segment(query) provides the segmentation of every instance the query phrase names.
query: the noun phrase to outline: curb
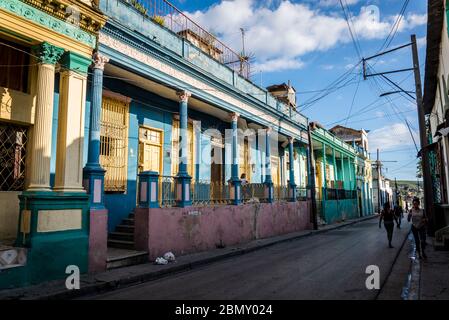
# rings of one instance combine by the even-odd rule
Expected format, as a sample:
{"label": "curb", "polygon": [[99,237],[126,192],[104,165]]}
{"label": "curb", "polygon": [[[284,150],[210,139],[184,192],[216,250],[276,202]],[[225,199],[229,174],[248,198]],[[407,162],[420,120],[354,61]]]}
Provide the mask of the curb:
{"label": "curb", "polygon": [[374,300],[378,300],[380,295],[381,294],[384,287],[388,281],[395,265],[399,257],[403,250],[408,238],[409,238],[410,232],[411,231],[408,231],[401,244],[395,256],[390,268],[389,269],[387,275],[384,280],[374,299]]}
{"label": "curb", "polygon": [[[47,284],[51,284],[58,285],[58,289],[51,292],[51,287],[45,288],[44,284],[31,287],[12,289],[17,292],[11,292],[3,294],[0,291],[0,300],[18,300],[22,299],[29,300],[73,299],[98,293],[102,293],[163,278],[169,275],[178,273],[190,270],[219,261],[242,255],[283,243],[288,242],[326,232],[336,230],[378,217],[378,214],[369,216],[336,225],[325,226],[321,229],[307,231],[300,234],[278,236],[273,238],[260,239],[247,243],[245,249],[238,246],[228,248],[230,251],[223,253],[190,261],[179,263],[160,270],[154,270],[116,279],[104,281],[96,279],[100,274],[82,276],[80,282],[81,282],[80,289],[76,290],[59,289],[64,287],[62,280],[58,280]],[[47,291],[47,293],[42,293],[42,291]]]}

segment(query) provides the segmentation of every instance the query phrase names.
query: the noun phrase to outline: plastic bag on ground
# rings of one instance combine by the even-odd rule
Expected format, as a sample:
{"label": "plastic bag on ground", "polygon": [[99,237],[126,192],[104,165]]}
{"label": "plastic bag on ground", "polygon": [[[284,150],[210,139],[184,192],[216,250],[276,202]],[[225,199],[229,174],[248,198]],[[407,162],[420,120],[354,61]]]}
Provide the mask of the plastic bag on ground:
{"label": "plastic bag on ground", "polygon": [[172,252],[168,252],[164,254],[163,258],[169,262],[174,262],[175,260],[175,256]]}
{"label": "plastic bag on ground", "polygon": [[162,257],[158,257],[157,259],[156,257],[155,263],[159,265],[164,265],[168,264],[168,261]]}

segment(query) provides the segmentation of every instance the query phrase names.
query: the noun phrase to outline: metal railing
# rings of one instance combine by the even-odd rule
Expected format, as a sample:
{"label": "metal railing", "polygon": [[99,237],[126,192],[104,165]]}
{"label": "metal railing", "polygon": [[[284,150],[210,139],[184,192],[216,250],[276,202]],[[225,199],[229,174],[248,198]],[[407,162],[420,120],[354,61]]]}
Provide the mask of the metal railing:
{"label": "metal railing", "polygon": [[231,202],[230,197],[230,188],[229,184],[220,182],[213,182],[205,180],[198,181],[192,181],[191,187],[192,193],[192,206],[218,205],[223,204],[228,204]]}
{"label": "metal railing", "polygon": [[168,29],[182,37],[187,39],[192,42],[209,55],[220,62],[226,65],[247,79],[250,77],[250,65],[247,58],[237,53],[222,42],[215,36],[200,26],[169,2],[165,0],[125,0],[144,15],[148,17],[154,22]]}
{"label": "metal railing", "polygon": [[289,198],[289,187],[287,186],[279,185],[275,185],[274,188],[274,201],[281,201],[288,200]]}
{"label": "metal railing", "polygon": [[175,180],[173,176],[160,176],[159,180],[160,188],[160,203],[161,207],[171,207],[175,206],[176,202],[175,200],[176,198],[176,193]]}
{"label": "metal railing", "polygon": [[296,200],[299,201],[306,201],[308,197],[308,189],[306,188],[300,187],[296,187]]}
{"label": "metal railing", "polygon": [[337,200],[356,199],[357,197],[357,191],[355,190],[335,189],[331,188],[327,188],[326,190],[325,188],[326,196],[326,200]]}
{"label": "metal railing", "polygon": [[265,188],[265,184],[261,183],[248,183],[244,185],[243,184],[241,189],[242,193],[242,199],[244,203],[259,202],[267,202],[267,196],[265,192],[266,186]]}

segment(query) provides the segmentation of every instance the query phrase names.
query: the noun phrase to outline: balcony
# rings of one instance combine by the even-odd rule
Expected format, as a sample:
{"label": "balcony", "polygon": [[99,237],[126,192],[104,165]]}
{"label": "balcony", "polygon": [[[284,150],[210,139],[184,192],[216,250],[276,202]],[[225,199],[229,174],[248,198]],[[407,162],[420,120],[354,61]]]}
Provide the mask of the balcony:
{"label": "balcony", "polygon": [[144,36],[163,50],[168,50],[177,57],[182,58],[185,63],[192,65],[210,78],[230,86],[242,96],[250,97],[257,102],[264,104],[264,107],[303,127],[307,127],[308,122],[307,118],[291,107],[279,101],[264,88],[258,86],[250,81],[250,65],[247,59],[224,44],[213,35],[201,27],[189,18],[178,9],[165,0],[100,0],[100,9],[108,16],[111,23],[117,23],[140,36]]}

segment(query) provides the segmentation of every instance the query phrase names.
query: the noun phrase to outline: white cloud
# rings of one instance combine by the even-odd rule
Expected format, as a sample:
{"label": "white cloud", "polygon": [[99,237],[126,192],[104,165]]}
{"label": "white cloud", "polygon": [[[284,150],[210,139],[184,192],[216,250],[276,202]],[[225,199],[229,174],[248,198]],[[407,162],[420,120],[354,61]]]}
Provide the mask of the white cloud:
{"label": "white cloud", "polygon": [[[340,6],[340,4],[339,0],[319,0],[318,5],[323,7],[327,7]],[[346,4],[349,6],[355,4],[359,2],[359,0],[346,0],[345,3]]]}
{"label": "white cloud", "polygon": [[[241,39],[238,30],[243,27],[246,33],[245,44],[247,51],[255,54],[258,69],[252,68],[256,71],[276,71],[277,69],[298,68],[302,67],[301,57],[308,53],[318,51],[325,51],[343,43],[347,43],[351,41],[345,20],[340,10],[335,9],[335,12],[325,12],[319,9],[312,9],[311,5],[306,3],[293,3],[289,1],[272,0],[267,2],[252,0],[223,0],[203,11],[198,11],[187,14],[201,25],[208,29],[233,48],[241,48]],[[382,20],[374,19],[367,8],[363,7],[358,15],[354,15],[353,20],[358,40],[384,39],[388,34],[397,16],[387,16]],[[425,16],[412,14],[403,19],[398,31],[408,30],[425,23]],[[321,0],[325,4],[330,4],[335,1]],[[346,1],[354,4],[356,0]]]}
{"label": "white cloud", "polygon": [[[369,132],[368,136],[371,150],[374,151],[378,148],[382,151],[383,150],[390,150],[406,146],[413,145],[413,141],[409,131],[407,127],[404,123],[393,123],[393,124],[382,127]],[[418,137],[417,134],[414,134],[415,141],[418,141]]]}

